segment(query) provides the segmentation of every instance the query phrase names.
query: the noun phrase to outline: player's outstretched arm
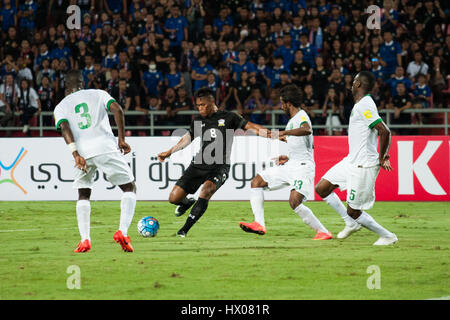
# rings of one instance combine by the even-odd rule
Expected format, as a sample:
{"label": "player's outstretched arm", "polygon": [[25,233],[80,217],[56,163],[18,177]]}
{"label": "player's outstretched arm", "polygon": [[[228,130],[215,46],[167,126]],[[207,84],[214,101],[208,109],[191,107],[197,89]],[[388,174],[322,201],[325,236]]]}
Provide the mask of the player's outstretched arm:
{"label": "player's outstretched arm", "polygon": [[122,108],[117,102],[113,102],[110,106],[109,110],[113,113],[116,125],[117,125],[118,129],[118,146],[120,150],[123,154],[127,154],[131,151],[131,147],[125,142],[125,135],[124,122],[125,124],[124,113]]}
{"label": "player's outstretched arm", "polygon": [[383,121],[382,121],[377,124],[374,127],[378,132],[380,139],[380,149],[379,156],[380,166],[384,169],[388,171],[392,170],[389,159],[390,157],[388,153],[390,148],[391,138],[391,134],[390,130]]}
{"label": "player's outstretched arm", "polygon": [[72,154],[75,160],[75,165],[78,169],[82,170],[87,173],[87,169],[88,167],[84,158],[78,153],[72,131],[71,132],[70,126],[68,122],[62,122],[60,125],[61,132],[64,139],[69,148],[72,152]]}
{"label": "player's outstretched arm", "polygon": [[312,133],[312,129],[309,124],[310,123],[305,122],[298,128],[290,130],[286,130],[280,131],[280,136],[285,136],[289,135],[294,136],[304,136],[311,135]]}
{"label": "player's outstretched arm", "polygon": [[191,143],[191,137],[190,133],[186,133],[179,141],[176,145],[169,149],[168,151],[162,152],[159,154],[158,155],[158,159],[160,162],[164,162],[165,159],[168,158],[174,153],[185,148],[185,147]]}
{"label": "player's outstretched arm", "polygon": [[268,129],[258,124],[252,123],[253,122],[248,122],[244,128],[245,130],[249,130],[253,132],[257,135],[262,137],[269,138],[271,137],[271,131]]}

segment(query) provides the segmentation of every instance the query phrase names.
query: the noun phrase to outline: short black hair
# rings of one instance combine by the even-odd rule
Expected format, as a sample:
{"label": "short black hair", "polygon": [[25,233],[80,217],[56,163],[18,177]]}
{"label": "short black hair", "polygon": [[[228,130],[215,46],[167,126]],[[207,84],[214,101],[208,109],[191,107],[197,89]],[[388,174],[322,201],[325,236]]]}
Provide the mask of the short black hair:
{"label": "short black hair", "polygon": [[82,72],[79,70],[71,70],[67,72],[66,77],[66,86],[69,90],[82,88],[84,84],[84,80]]}
{"label": "short black hair", "polygon": [[303,96],[301,91],[296,84],[288,84],[284,86],[283,86],[280,91],[280,98],[286,103],[290,103],[295,107],[299,108],[301,105],[303,101]]}
{"label": "short black hair", "polygon": [[194,97],[195,99],[208,97],[213,100],[215,100],[214,93],[214,92],[211,88],[207,87],[203,87],[199,89],[194,93]]}
{"label": "short black hair", "polygon": [[361,83],[363,87],[363,88],[367,93],[372,91],[374,87],[376,82],[376,78],[374,74],[372,72],[368,71],[362,71],[358,73],[359,77],[359,80]]}

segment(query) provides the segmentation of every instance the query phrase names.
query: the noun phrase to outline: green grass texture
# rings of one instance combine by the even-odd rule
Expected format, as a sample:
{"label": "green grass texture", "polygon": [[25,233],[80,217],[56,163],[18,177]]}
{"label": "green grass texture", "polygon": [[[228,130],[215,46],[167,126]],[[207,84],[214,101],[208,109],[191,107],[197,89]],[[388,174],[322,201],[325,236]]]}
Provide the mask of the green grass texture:
{"label": "green grass texture", "polygon": [[[75,202],[1,202],[0,210],[0,300],[98,299],[103,300],[294,300],[329,300],[430,299],[450,296],[450,207],[448,203],[378,202],[369,212],[376,221],[399,237],[398,244],[386,247],[372,246],[379,237],[365,228],[344,240],[313,241],[314,233],[290,208],[288,202],[265,202],[267,235],[262,236],[243,232],[237,224],[241,221],[250,222],[254,220],[249,202],[229,202],[211,201],[207,211],[184,239],[175,236],[176,231],[183,225],[187,216],[175,217],[174,206],[166,202],[148,202],[138,201],[134,218],[129,231],[135,252],[126,254],[112,238],[119,225],[120,201],[101,202],[91,201],[91,226],[92,250],[87,253],[73,253],[80,239],[75,212]],[[305,203],[335,236],[345,227],[342,218],[323,202]],[[161,228],[155,238],[142,238],[137,231],[137,223],[143,216],[152,216],[158,219]]]}

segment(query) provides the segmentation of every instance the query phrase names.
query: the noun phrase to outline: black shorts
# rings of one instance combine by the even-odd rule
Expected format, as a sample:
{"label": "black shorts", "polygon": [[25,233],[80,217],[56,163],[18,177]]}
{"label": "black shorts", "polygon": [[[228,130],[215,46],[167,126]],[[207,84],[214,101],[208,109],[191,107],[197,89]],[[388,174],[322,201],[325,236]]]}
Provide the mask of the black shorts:
{"label": "black shorts", "polygon": [[220,165],[212,169],[200,169],[195,167],[191,164],[186,170],[179,180],[176,183],[176,185],[182,188],[186,193],[191,194],[196,193],[199,188],[204,182],[209,181],[213,182],[215,185],[217,190],[223,185],[228,178],[230,169],[230,165]]}

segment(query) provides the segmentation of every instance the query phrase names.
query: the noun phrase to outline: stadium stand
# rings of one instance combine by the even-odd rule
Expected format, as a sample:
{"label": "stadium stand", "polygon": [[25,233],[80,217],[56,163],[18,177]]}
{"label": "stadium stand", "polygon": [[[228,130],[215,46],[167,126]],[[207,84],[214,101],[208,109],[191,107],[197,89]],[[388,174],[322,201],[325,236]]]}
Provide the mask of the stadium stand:
{"label": "stadium stand", "polygon": [[[432,129],[434,124],[446,124],[450,121],[448,112],[434,113],[420,110],[448,109],[450,96],[450,49],[449,2],[404,0],[365,1],[283,0],[260,1],[234,0],[227,1],[179,0],[49,0],[2,0],[0,11],[1,40],[0,59],[0,136],[55,136],[51,112],[64,96],[66,72],[71,69],[82,69],[86,88],[106,89],[126,110],[127,132],[131,135],[169,135],[171,130],[155,129],[162,126],[179,127],[189,125],[194,110],[192,95],[197,88],[208,86],[216,92],[218,107],[236,111],[262,125],[282,126],[288,120],[279,112],[277,92],[283,85],[294,82],[304,90],[304,105],[313,119],[313,124],[322,127],[314,134],[344,134],[353,102],[351,94],[352,77],[362,70],[372,70],[378,79],[373,95],[384,117],[390,117],[389,122],[402,128],[392,130],[398,134],[442,134],[444,129]],[[374,4],[381,8],[380,29],[369,29],[366,8]],[[69,29],[67,9],[70,5],[79,5],[79,29]],[[322,129],[328,126],[338,126],[332,130]]]}

